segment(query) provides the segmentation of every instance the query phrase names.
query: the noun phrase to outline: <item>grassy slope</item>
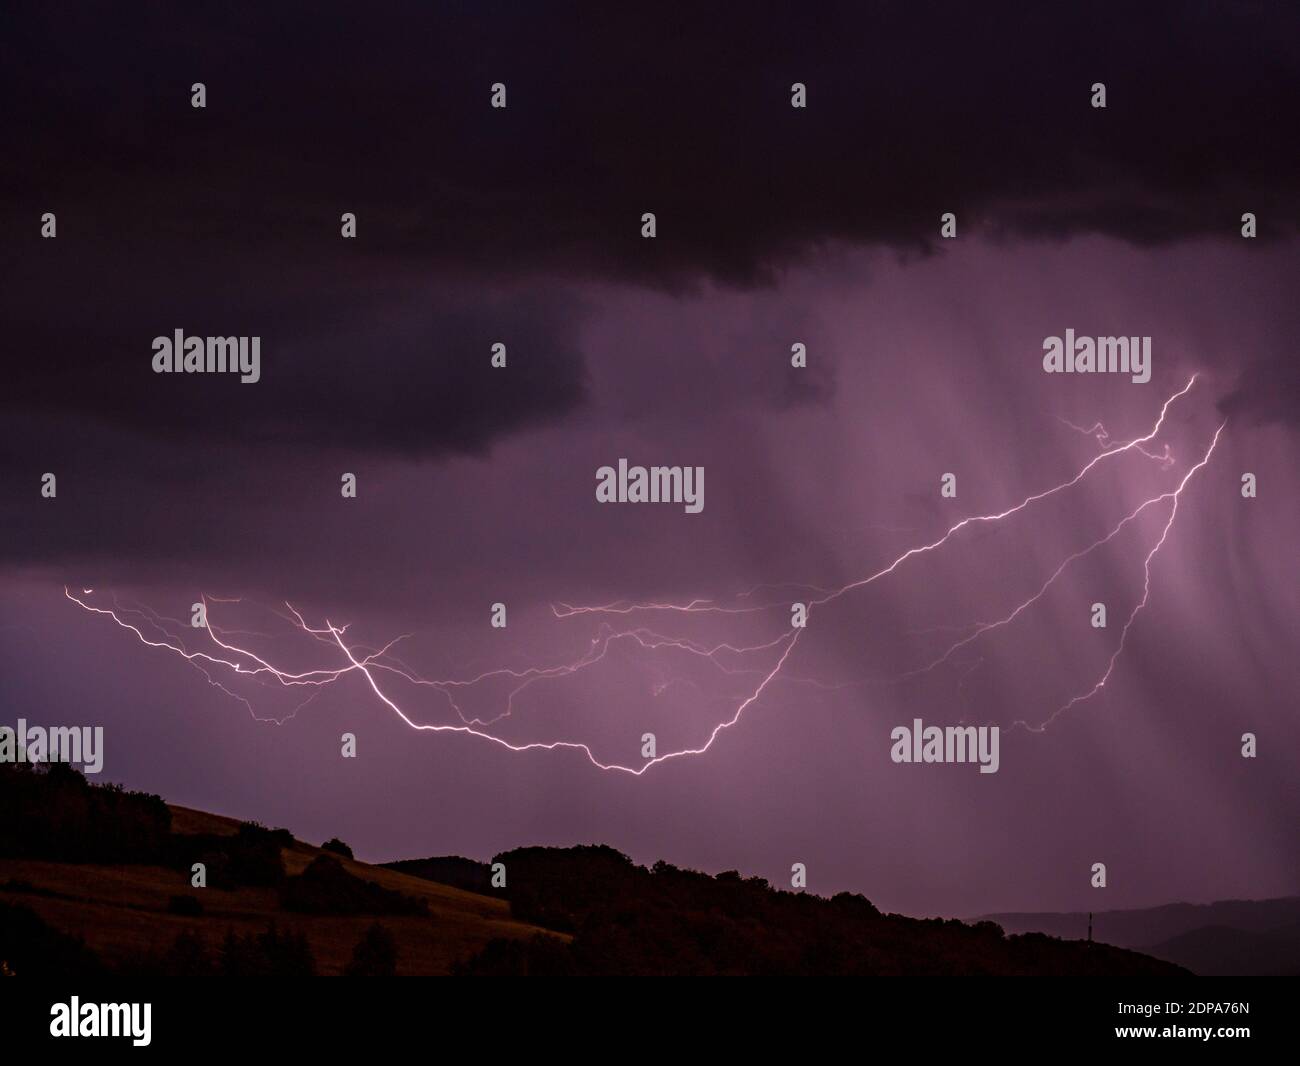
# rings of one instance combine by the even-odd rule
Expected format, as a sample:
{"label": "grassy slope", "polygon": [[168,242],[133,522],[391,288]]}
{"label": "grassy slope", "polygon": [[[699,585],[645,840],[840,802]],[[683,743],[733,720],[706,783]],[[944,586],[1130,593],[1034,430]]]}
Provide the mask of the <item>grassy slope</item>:
{"label": "grassy slope", "polygon": [[[398,974],[446,974],[454,962],[480,949],[489,940],[499,937],[528,937],[545,930],[511,919],[508,903],[340,857],[349,873],[428,902],[429,917],[329,917],[298,915],[279,910],[276,890],[245,888],[230,892],[190,888],[186,875],[165,868],[133,865],[96,866],[37,861],[0,859],[0,883],[14,878],[48,894],[3,891],[0,900],[28,905],[57,930],[79,936],[110,965],[133,953],[169,948],[178,932],[189,929],[217,948],[230,929],[238,933],[261,932],[273,919],[279,927],[306,935],[322,974],[340,974],[364,930],[376,920],[390,930],[398,944]],[[173,833],[234,834],[239,821],[173,805]],[[297,841],[282,853],[287,874],[299,874],[321,850]],[[183,917],[166,912],[170,896],[197,895],[206,910],[201,917]]]}

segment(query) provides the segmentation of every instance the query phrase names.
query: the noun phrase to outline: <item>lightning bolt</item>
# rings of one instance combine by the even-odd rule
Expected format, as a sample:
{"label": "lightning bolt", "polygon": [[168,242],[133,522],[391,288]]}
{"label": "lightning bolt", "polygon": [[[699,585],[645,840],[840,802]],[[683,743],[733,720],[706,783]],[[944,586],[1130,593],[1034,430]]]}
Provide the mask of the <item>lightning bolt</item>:
{"label": "lightning bolt", "polygon": [[1143,595],[1131,612],[1122,629],[1118,645],[1110,657],[1106,669],[1098,681],[1087,691],[1074,697],[1060,707],[1039,726],[1034,727],[1020,719],[1013,723],[1035,732],[1042,732],[1058,717],[1073,707],[1090,699],[1104,688],[1109,680],[1124,649],[1128,634],[1137,617],[1149,602],[1150,594],[1152,562],[1166,541],[1175,521],[1182,493],[1196,472],[1207,464],[1225,426],[1226,422],[1218,426],[1210,447],[1201,461],[1188,470],[1172,497],[1170,512],[1159,538],[1144,559],[1144,572]]}
{"label": "lightning bolt", "polygon": [[[283,724],[309,704],[326,687],[347,676],[358,674],[376,698],[412,731],[469,735],[514,752],[571,750],[582,754],[595,769],[639,777],[658,764],[706,753],[722,733],[739,723],[747,710],[778,680],[834,687],[785,673],[786,665],[807,628],[789,628],[758,644],[706,643],[659,633],[643,626],[621,629],[604,621],[583,652],[571,661],[554,666],[499,667],[457,679],[426,679],[397,658],[392,649],[411,635],[404,634],[375,649],[345,640],[348,625],[312,626],[298,609],[287,603],[281,617],[296,630],[338,654],[338,664],[299,671],[284,670],[246,646],[246,637],[266,638],[269,634],[216,627],[208,616],[208,604],[239,602],[202,595],[205,625],[198,630],[211,642],[210,650],[191,650],[180,636],[185,624],[140,605],[123,605],[113,596],[111,608],[87,602],[94,590],[85,589],[79,597],[65,586],[65,597],[86,611],[108,617],[148,647],[174,653],[198,670],[212,685],[246,705],[255,719]],[[537,683],[571,677],[604,660],[615,643],[630,642],[650,652],[668,648],[707,661],[722,675],[758,677],[728,717],[714,725],[702,743],[649,757],[638,765],[602,761],[588,744],[573,740],[511,742],[489,728],[514,713],[516,697]],[[1070,478],[997,512],[962,518],[937,538],[908,549],[877,571],[834,588],[789,583],[756,585],[727,602],[697,597],[683,603],[618,601],[589,606],[553,602],[550,610],[557,620],[590,615],[612,618],[646,613],[748,615],[790,606],[789,598],[761,594],[792,590],[808,596],[807,614],[889,576],[913,558],[938,551],[968,526],[1001,522],[1081,482],[1100,463],[1131,451],[1168,467],[1174,462],[1167,443],[1160,453],[1147,448],[1161,432],[1171,406],[1193,389],[1197,375],[1165,400],[1149,433],[1115,445],[1101,422],[1087,428],[1066,424],[1096,440],[1101,450]],[[997,621],[976,623],[973,631],[926,666],[902,675],[901,679],[931,671],[989,631],[1009,625],[1041,599],[1068,566],[1114,538],[1147,509],[1167,502],[1171,509],[1160,538],[1145,558],[1143,595],[1127,619],[1102,677],[1088,690],[1072,698],[1036,727],[1020,719],[1014,724],[1039,733],[1069,709],[1090,699],[1107,684],[1123,651],[1129,630],[1150,599],[1152,562],[1172,529],[1183,493],[1190,481],[1209,461],[1223,431],[1221,423],[1203,457],[1186,472],[1176,489],[1148,498],[1097,541],[1066,558],[1035,593]],[[223,672],[264,685],[309,689],[311,694],[288,715],[278,719],[258,717],[251,703],[216,680]],[[440,692],[460,721],[434,724],[415,720],[379,683],[385,675]],[[509,684],[503,710],[489,718],[466,716],[457,694],[493,680]],[[767,656],[775,660],[756,666],[753,659]],[[656,695],[668,684],[661,679],[655,686]]]}
{"label": "lightning bolt", "polygon": [[[1164,531],[1166,536],[1183,489],[1194,475],[1207,464],[1218,442],[1225,423],[1219,426],[1210,445],[1202,459],[1190,469],[1176,489],[1147,499],[1127,515],[1104,536],[1096,540],[1085,548],[1068,556],[1042,585],[1036,593],[1016,606],[1008,615],[996,621],[976,624],[975,631],[965,638],[954,643],[940,656],[924,667],[901,675],[900,679],[907,679],[929,672],[946,661],[957,651],[973,642],[985,633],[1008,625],[1042,598],[1065,570],[1073,563],[1109,542],[1147,509],[1165,501],[1172,501],[1170,520]],[[1147,560],[1148,582],[1150,561],[1165,539],[1163,535]]]}

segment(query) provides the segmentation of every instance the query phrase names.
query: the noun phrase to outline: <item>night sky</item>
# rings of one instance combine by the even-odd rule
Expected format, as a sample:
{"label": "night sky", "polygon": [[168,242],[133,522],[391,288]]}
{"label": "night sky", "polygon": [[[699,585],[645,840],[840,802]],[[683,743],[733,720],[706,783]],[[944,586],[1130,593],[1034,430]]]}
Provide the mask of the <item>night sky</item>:
{"label": "night sky", "polygon": [[[806,862],[812,892],[861,891],[884,909],[915,914],[1110,908],[1300,891],[1298,480],[1300,282],[1300,15],[1287,4],[955,4],[737,5],[231,5],[204,15],[150,5],[19,3],[0,13],[0,315],[5,338],[0,410],[0,720],[105,726],[105,779],[319,840],[338,835],[367,861],[456,853],[482,859],[519,844],[609,843],[637,859],[788,880],[791,863]],[[789,604],[873,575],[966,517],[1001,512],[1070,479],[1103,448],[1150,433],[1163,404],[1196,376],[1149,447],[1102,460],[1083,480],[996,523],[977,523],[815,612],[782,668],[705,753],[658,763],[639,776],[600,770],[575,749],[515,751],[463,732],[413,732],[354,670],[310,692],[194,666],[64,595],[212,651],[189,606],[206,595],[213,628],[290,672],[341,666],[338,648],[294,629],[284,604],[370,651],[403,634],[392,663],[441,687],[376,673],[386,693],[418,723],[476,721],[510,743],[581,741],[603,762],[639,766],[642,733],[655,732],[660,752],[701,746],[774,669],[789,633]],[[914,721],[1000,725],[1001,769],[893,764],[889,731]],[[1152,337],[1152,380],[1043,373],[1043,339],[1065,332]],[[595,471],[618,461],[705,467],[705,507],[597,504]],[[151,371],[153,337],[185,333],[261,337],[261,379]],[[1053,717],[1106,673],[1171,510],[1161,501],[1067,567],[1033,606],[914,677],[977,624],[1002,619],[1145,500],[1175,489],[1224,426],[1212,456],[1187,482],[1105,688]],[[572,613],[559,606],[699,602],[724,610]],[[590,667],[518,686],[498,673],[578,663],[605,647]],[[703,659],[680,643],[771,648]],[[1109,887],[1089,887],[1092,863],[1107,863]],[[958,238],[940,239],[942,213],[957,214]],[[358,758],[340,758],[341,733],[357,735]],[[340,237],[341,213],[356,213],[357,239]],[[1108,604],[1108,628],[1088,624],[1095,601]],[[492,603],[508,605],[507,628],[489,626]],[[807,84],[807,108],[790,107],[792,82]],[[42,473],[57,473],[57,498],[40,497]],[[42,213],[57,214],[57,239],[41,238]],[[1241,757],[1242,733],[1257,734],[1259,757]],[[358,475],[357,498],[340,496],[342,473]]]}

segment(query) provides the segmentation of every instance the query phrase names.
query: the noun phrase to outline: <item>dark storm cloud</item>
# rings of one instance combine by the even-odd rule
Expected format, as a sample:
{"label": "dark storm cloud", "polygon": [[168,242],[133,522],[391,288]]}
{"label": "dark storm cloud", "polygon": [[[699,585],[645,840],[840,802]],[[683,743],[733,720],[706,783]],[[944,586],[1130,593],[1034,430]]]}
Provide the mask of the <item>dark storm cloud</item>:
{"label": "dark storm cloud", "polygon": [[[79,248],[75,237],[44,242],[21,257],[8,255],[7,329],[12,350],[20,354],[0,409],[31,414],[59,412],[165,438],[244,445],[282,444],[410,454],[480,453],[501,434],[567,414],[584,401],[584,369],[577,345],[574,300],[563,294],[433,286],[391,272],[363,271],[360,276],[272,249],[250,250],[247,259],[217,249],[195,260],[173,241],[156,246],[123,233],[115,243]],[[155,374],[153,340],[180,330],[197,337],[259,336],[260,380],[244,384],[237,374]],[[499,341],[507,346],[507,371],[490,366],[491,345]],[[59,225],[76,225],[65,213]]]}
{"label": "dark storm cloud", "polygon": [[[1262,237],[1292,231],[1300,147],[1286,134],[1300,116],[1300,14],[1284,4],[995,5],[888,3],[803,7],[771,4],[674,9],[631,5],[494,5],[406,6],[260,5],[195,14],[164,8],[34,8],[8,16],[2,89],[17,130],[4,164],[6,190],[29,220],[34,209],[106,202],[179,239],[218,242],[234,238],[326,256],[342,209],[359,213],[365,249],[457,274],[503,276],[544,268],[678,286],[704,274],[741,284],[770,279],[787,262],[827,239],[923,246],[947,209],[971,223],[1056,235],[1098,231],[1140,243],[1235,231],[1243,209],[1260,214]],[[652,246],[638,237],[641,212],[656,211],[661,233]],[[206,112],[189,108],[189,85],[198,79],[209,87]],[[489,109],[489,85],[508,85],[509,108]],[[808,85],[808,110],[788,106],[793,81]],[[1108,109],[1088,106],[1093,81],[1107,84]]]}
{"label": "dark storm cloud", "polygon": [[[1235,235],[1242,209],[1258,213],[1262,238],[1291,231],[1300,148],[1285,131],[1297,119],[1297,15],[1283,6],[1153,5],[1067,12],[1015,5],[846,5],[807,12],[774,4],[746,9],[467,5],[352,9],[317,5],[253,5],[203,12],[110,5],[30,5],[5,12],[0,87],[11,129],[0,169],[5,234],[3,312],[18,359],[3,401],[8,410],[58,410],[158,433],[340,445],[423,454],[480,450],[514,429],[566,416],[584,402],[575,309],[481,294],[473,285],[615,278],[677,291],[708,277],[737,285],[768,283],[830,241],[927,248],[942,210],[957,211],[962,229],[1044,237],[1099,231],[1143,244],[1205,234]],[[154,378],[145,372],[151,338],[178,327],[194,333],[262,335],[268,366],[258,386]],[[484,353],[499,338],[521,353],[508,374],[491,379]],[[37,218],[46,209],[59,214],[59,241],[40,241]],[[359,239],[339,238],[341,212],[358,214]],[[1087,106],[1092,81],[1107,83],[1110,107]],[[659,238],[640,239],[640,213],[658,214]],[[789,107],[790,84],[808,84],[808,110]],[[487,106],[492,82],[508,85],[508,109]],[[207,84],[208,108],[188,106],[193,81]],[[445,289],[468,286],[464,307]]]}

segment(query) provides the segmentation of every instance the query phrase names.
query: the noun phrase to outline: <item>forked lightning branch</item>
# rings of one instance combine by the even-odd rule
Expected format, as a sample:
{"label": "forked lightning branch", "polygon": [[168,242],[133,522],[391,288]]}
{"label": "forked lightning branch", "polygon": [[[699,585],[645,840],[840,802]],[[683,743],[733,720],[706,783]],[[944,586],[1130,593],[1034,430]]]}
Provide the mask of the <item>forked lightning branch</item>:
{"label": "forked lightning branch", "polygon": [[[245,704],[256,719],[284,723],[326,688],[349,676],[360,677],[376,705],[419,733],[458,734],[518,753],[543,752],[579,754],[598,770],[640,776],[659,764],[704,755],[761,699],[778,699],[772,693],[777,683],[818,683],[816,678],[797,677],[787,668],[798,645],[817,640],[819,607],[852,595],[906,567],[924,567],[928,555],[955,547],[969,527],[1008,522],[1050,497],[1069,492],[1102,465],[1137,459],[1168,471],[1172,464],[1168,445],[1156,451],[1170,409],[1196,387],[1196,375],[1164,401],[1148,433],[1121,443],[1111,443],[1104,430],[1096,434],[1101,450],[1071,476],[998,511],[964,518],[933,539],[914,545],[870,573],[832,589],[767,582],[758,588],[807,589],[803,599],[756,602],[751,594],[728,601],[699,596],[682,602],[624,601],[602,605],[552,604],[554,619],[593,616],[600,626],[577,657],[545,667],[501,667],[459,677],[425,678],[398,659],[392,650],[405,636],[371,649],[349,638],[347,626],[324,619],[315,624],[291,604],[285,604],[285,622],[323,648],[331,664],[296,671],[279,664],[213,619],[223,601],[203,597],[191,622],[202,632],[202,646],[190,647],[179,622],[143,606],[128,607],[92,589],[64,590],[69,601],[112,621],[146,645],[182,657],[214,685]],[[723,675],[753,677],[745,694],[693,744],[660,752],[652,735],[629,729],[640,740],[640,761],[618,761],[600,753],[588,741],[573,737],[515,743],[492,726],[526,704],[526,693],[537,685],[556,684],[594,667],[618,644],[632,645],[652,655],[666,650],[691,656]],[[1170,474],[1170,483],[1121,517],[1105,536],[1064,557],[1033,594],[990,622],[981,622],[927,666],[899,675],[902,679],[936,668],[956,651],[1029,613],[1069,567],[1109,542],[1144,513],[1155,510],[1166,517],[1160,533],[1142,556],[1143,591],[1125,620],[1103,671],[1093,682],[1062,703],[1012,723],[1035,733],[1100,692],[1119,668],[1127,637],[1153,595],[1154,565],[1173,528],[1189,487],[1211,459],[1227,423],[1220,424],[1195,461]],[[894,729],[894,762],[979,762],[981,773],[996,773],[999,758],[996,725],[953,734],[916,723]],[[598,473],[610,500],[631,499],[659,500],[702,504],[702,471],[690,468],[631,468],[625,460]],[[771,636],[756,642],[703,642],[663,629],[667,621],[697,614],[771,616]],[[302,695],[296,709],[287,716],[267,718],[227,686],[235,678],[252,678]],[[506,694],[498,715],[468,715],[461,705],[463,692],[489,685],[505,685]],[[442,698],[456,720],[430,723],[422,720],[428,708],[396,695],[398,681]],[[642,477],[645,496],[627,488]],[[1136,361],[1115,364],[1133,372],[1140,368]]]}

